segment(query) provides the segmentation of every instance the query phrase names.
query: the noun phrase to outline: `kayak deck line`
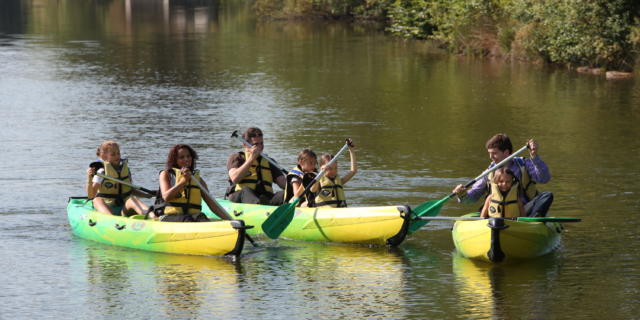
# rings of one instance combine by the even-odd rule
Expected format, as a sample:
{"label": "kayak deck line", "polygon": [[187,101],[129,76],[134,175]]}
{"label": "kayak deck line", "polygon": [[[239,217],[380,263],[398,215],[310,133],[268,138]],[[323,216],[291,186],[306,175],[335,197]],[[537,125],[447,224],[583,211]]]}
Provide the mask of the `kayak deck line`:
{"label": "kayak deck line", "polygon": [[361,218],[356,221],[340,221],[333,218],[314,219],[306,223],[301,229],[323,229],[335,227],[340,227],[354,225],[362,225],[384,221],[391,220],[395,220],[396,218],[391,217],[379,219],[366,217],[368,218]]}
{"label": "kayak deck line", "polygon": [[151,236],[147,241],[147,243],[158,243],[167,242],[184,241],[200,239],[205,239],[223,237],[233,234],[233,232],[229,232],[225,234],[220,233],[216,233],[210,232],[212,233],[183,234],[175,233],[158,233]]}
{"label": "kayak deck line", "polygon": [[[396,246],[402,243],[406,237],[410,223],[411,209],[407,206],[379,206],[377,207],[349,207],[345,208],[319,207],[310,208],[306,207],[296,207],[290,224],[282,232],[281,237],[292,240],[345,243],[385,245]],[[262,225],[270,213],[279,207],[274,206],[254,204],[235,203],[228,200],[217,199],[216,201],[226,210],[256,228],[246,231],[251,235],[263,235]],[[203,212],[211,218],[216,218],[209,208],[203,203]]]}

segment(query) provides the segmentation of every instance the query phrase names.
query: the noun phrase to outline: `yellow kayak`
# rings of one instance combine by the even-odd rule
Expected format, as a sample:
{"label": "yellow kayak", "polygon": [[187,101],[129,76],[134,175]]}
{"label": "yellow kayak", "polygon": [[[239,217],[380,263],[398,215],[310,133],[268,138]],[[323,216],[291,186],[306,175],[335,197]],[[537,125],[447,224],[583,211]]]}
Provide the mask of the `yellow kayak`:
{"label": "yellow kayak", "polygon": [[497,218],[463,221],[457,221],[454,225],[452,232],[453,240],[456,248],[464,257],[498,263],[508,260],[536,258],[552,251],[559,247],[563,228],[560,223],[552,222],[526,222]]}
{"label": "yellow kayak", "polygon": [[[410,209],[403,206],[380,206],[378,207],[359,207],[337,208],[324,207],[318,208],[307,208],[303,207],[295,208],[295,213],[292,221],[282,234],[283,238],[294,240],[364,244],[372,244],[396,246],[400,245],[406,237],[410,222]],[[254,235],[264,234],[261,225],[276,208],[275,206],[235,203],[225,200],[216,200],[220,205],[235,218],[244,220],[247,224],[255,227],[247,230],[247,234]],[[203,212],[212,219],[217,218],[203,201]]]}
{"label": "yellow kayak", "polygon": [[90,200],[81,197],[69,199],[67,210],[69,224],[74,234],[82,238],[107,244],[149,251],[171,253],[218,256],[225,255],[239,255],[243,249],[245,230],[243,221],[236,220],[228,221],[182,223],[174,222],[163,222],[152,220],[141,220],[101,213],[95,210]]}

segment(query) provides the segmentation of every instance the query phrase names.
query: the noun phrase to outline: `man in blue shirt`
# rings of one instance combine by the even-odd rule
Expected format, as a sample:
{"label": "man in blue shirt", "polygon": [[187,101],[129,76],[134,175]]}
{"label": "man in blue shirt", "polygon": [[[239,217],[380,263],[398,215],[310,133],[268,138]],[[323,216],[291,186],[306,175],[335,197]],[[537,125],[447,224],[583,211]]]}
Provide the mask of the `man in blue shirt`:
{"label": "man in blue shirt", "polygon": [[[530,158],[515,157],[505,166],[515,173],[515,175],[523,189],[519,196],[524,204],[526,216],[545,216],[547,213],[553,201],[553,194],[550,192],[538,192],[536,188],[536,184],[545,184],[551,179],[551,175],[547,166],[538,155],[538,144],[532,139],[527,142],[529,150]],[[487,151],[492,162],[489,166],[490,168],[511,155],[513,151],[512,143],[506,134],[497,134],[489,139],[486,144]],[[468,203],[473,203],[479,200],[483,195],[487,195],[490,191],[490,184],[492,173],[478,181],[467,190],[463,185],[459,185],[454,188],[453,192],[457,194],[459,202]]]}

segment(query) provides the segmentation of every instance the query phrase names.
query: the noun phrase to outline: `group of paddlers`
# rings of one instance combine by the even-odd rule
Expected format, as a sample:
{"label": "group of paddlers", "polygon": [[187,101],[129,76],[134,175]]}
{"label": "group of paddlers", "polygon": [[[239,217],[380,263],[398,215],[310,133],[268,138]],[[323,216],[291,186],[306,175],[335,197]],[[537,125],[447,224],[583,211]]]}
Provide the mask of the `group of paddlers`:
{"label": "group of paddlers", "polygon": [[[133,185],[127,159],[121,158],[119,145],[113,141],[105,141],[98,148],[96,153],[100,160],[93,163],[87,171],[87,197],[93,200],[94,208],[100,212],[125,216],[136,214],[171,222],[198,222],[210,220],[202,212],[202,204],[203,200],[216,215],[223,219],[232,219],[226,212],[210,195],[206,183],[196,168],[197,152],[187,144],[179,144],[172,147],[168,155],[165,169],[159,173],[159,190],[154,194],[145,192]],[[347,207],[343,186],[357,173],[354,145],[351,139],[346,139],[351,159],[351,170],[343,176],[338,176],[338,167],[331,154],[325,154],[320,157],[320,176],[318,177],[318,157],[312,149],[305,148],[299,152],[296,166],[288,171],[284,170],[272,159],[262,153],[264,146],[264,137],[261,129],[252,127],[247,129],[243,134],[244,150],[231,154],[226,165],[230,184],[224,197],[234,202],[255,204],[280,205],[298,197],[299,205],[311,207],[327,206],[334,207]],[[153,197],[157,198],[153,206],[149,207],[137,197]],[[274,192],[274,184],[278,185],[283,191]]]}
{"label": "group of paddlers", "polygon": [[[97,149],[98,161],[87,170],[87,197],[93,200],[94,208],[101,212],[125,216],[137,214],[164,221],[179,222],[191,222],[210,221],[202,212],[203,200],[216,215],[223,219],[232,219],[209,193],[206,183],[196,169],[197,152],[187,144],[174,145],[169,152],[165,168],[159,174],[159,190],[154,194],[142,191],[133,184],[127,160],[121,158],[119,145],[112,141],[105,141]],[[229,186],[224,197],[234,202],[277,206],[295,200],[299,205],[311,207],[347,207],[343,186],[357,173],[356,160],[353,141],[347,139],[351,168],[345,175],[339,177],[337,163],[333,159],[334,155],[324,153],[320,158],[320,172],[318,172],[318,157],[311,149],[305,148],[298,153],[296,166],[288,171],[281,168],[274,160],[263,154],[264,144],[263,132],[258,128],[252,127],[247,129],[242,136],[244,150],[230,155],[227,162]],[[462,185],[456,186],[453,191],[461,202],[470,203],[478,201],[483,195],[487,195],[480,215],[484,217],[546,216],[554,196],[549,192],[538,192],[536,185],[547,183],[551,177],[547,166],[538,155],[538,144],[530,139],[527,143],[530,158],[515,157],[507,164],[491,173],[468,188]],[[486,147],[491,161],[490,168],[513,154],[513,146],[507,135],[498,134],[487,140]],[[157,197],[154,205],[148,208],[139,197]],[[275,192],[274,184],[283,190]]]}

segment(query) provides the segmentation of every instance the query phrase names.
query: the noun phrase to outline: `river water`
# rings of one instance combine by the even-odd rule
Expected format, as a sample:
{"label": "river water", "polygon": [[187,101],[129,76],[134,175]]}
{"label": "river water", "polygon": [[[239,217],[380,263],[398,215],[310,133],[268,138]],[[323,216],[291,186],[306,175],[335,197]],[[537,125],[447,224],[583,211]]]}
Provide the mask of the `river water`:
{"label": "river water", "polygon": [[[387,319],[582,319],[591,318],[632,319],[640,314],[640,172],[639,157],[640,83],[639,78],[614,81],[541,65],[447,56],[429,44],[392,39],[373,25],[352,25],[339,22],[260,22],[254,17],[250,1],[106,0],[4,0],[0,2],[0,150],[2,154],[0,228],[0,319],[70,318],[283,319],[358,318]],[[248,246],[238,262],[219,258],[156,254],[106,246],[74,237],[66,221],[66,198],[84,194],[85,170],[101,140],[115,139],[130,162],[136,184],[154,188],[171,144],[189,143],[199,152],[201,173],[217,197],[224,195],[226,158],[240,148],[229,134],[255,125],[265,132],[266,152],[286,167],[294,166],[297,150],[309,146],[320,153],[336,152],[348,136],[356,142],[359,171],[346,190],[350,204],[359,206],[409,204],[444,198],[456,184],[471,180],[489,164],[484,143],[493,133],[508,132],[517,148],[533,137],[540,143],[540,154],[552,170],[553,180],[541,188],[555,193],[552,216],[582,217],[581,223],[566,224],[561,249],[540,259],[509,265],[477,264],[457,256],[451,238],[449,222],[435,221],[406,240],[398,249],[260,239],[261,249]],[[460,215],[478,208],[449,201],[440,214]],[[349,169],[346,157],[339,164],[343,172]]]}

